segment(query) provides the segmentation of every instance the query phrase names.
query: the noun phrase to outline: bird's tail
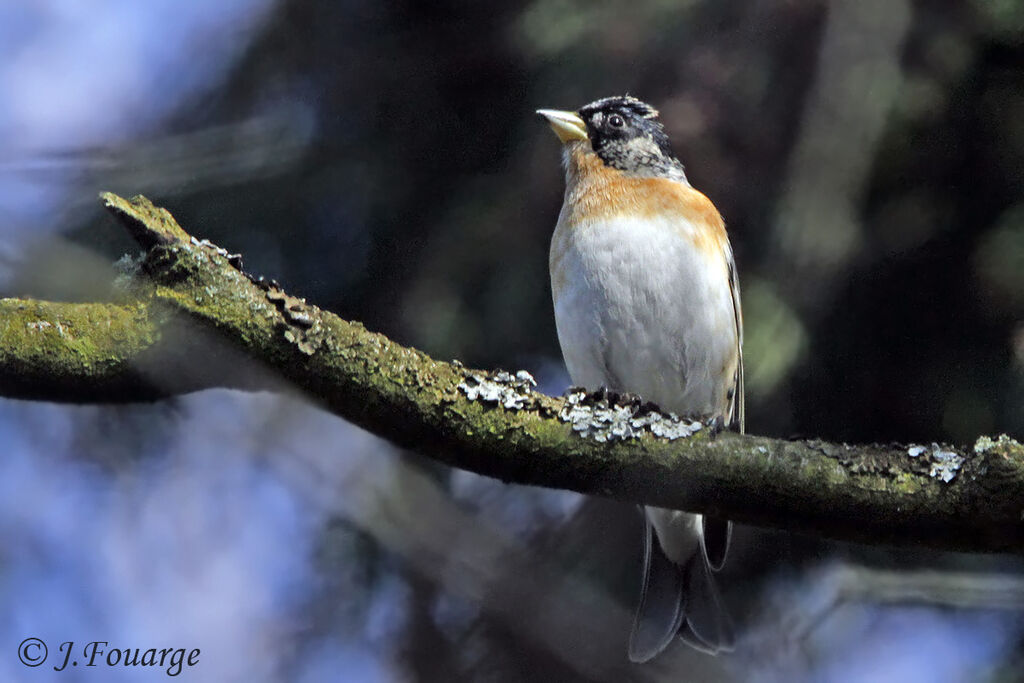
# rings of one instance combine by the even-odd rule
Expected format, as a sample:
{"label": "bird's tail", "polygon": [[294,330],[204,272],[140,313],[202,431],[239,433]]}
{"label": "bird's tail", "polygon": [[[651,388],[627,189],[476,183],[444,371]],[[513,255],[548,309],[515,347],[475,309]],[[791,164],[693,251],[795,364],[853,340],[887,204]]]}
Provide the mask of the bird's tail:
{"label": "bird's tail", "polygon": [[702,520],[700,549],[683,564],[676,564],[663,551],[649,517],[645,515],[644,571],[640,599],[629,643],[629,659],[638,663],[648,661],[663,651],[677,635],[694,648],[712,654],[733,649],[734,640],[733,626],[722,604],[713,575],[724,561],[731,529],[730,523],[723,520]]}

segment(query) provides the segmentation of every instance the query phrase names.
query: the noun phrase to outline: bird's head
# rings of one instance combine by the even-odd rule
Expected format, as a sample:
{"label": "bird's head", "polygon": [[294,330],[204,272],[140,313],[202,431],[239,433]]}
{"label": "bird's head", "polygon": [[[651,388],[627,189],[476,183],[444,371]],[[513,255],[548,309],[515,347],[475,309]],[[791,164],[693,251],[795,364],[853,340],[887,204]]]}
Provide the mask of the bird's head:
{"label": "bird's head", "polygon": [[543,109],[536,112],[543,116],[566,148],[581,147],[598,155],[606,165],[634,175],[671,176],[682,175],[682,166],[673,153],[668,139],[655,108],[633,97],[627,96],[615,96],[601,99],[586,105],[575,112]]}

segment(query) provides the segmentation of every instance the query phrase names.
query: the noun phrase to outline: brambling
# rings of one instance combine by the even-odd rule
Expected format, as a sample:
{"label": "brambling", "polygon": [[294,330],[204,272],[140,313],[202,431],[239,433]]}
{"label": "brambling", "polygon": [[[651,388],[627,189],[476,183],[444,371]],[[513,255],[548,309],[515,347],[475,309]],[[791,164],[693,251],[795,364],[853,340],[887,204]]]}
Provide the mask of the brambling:
{"label": "brambling", "polygon": [[[707,417],[720,427],[729,424],[743,430],[742,318],[736,268],[722,217],[708,198],[691,186],[653,107],[631,96],[600,99],[576,111],[538,110],[562,142],[567,186],[551,245],[549,263],[558,338],[572,383],[591,389],[602,388],[635,393],[674,413]],[[701,515],[646,506],[644,577],[628,650],[631,661],[645,662],[664,650],[678,634],[687,643],[709,654],[731,649],[734,639],[731,621],[723,608],[713,576],[724,564],[731,533],[731,523]]]}

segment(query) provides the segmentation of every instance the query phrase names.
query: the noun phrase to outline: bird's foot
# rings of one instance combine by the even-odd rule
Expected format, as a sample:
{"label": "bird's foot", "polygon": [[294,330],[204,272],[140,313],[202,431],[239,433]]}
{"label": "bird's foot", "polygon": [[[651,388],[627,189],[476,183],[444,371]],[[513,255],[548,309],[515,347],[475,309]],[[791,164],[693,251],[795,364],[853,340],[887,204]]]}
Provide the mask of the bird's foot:
{"label": "bird's foot", "polygon": [[583,404],[588,405],[623,406],[635,407],[637,415],[653,412],[663,413],[662,409],[657,404],[650,401],[645,401],[640,395],[633,392],[620,392],[603,385],[596,390],[591,391],[579,386],[571,386],[566,390],[565,395],[584,393]]}
{"label": "bird's foot", "polygon": [[704,425],[708,430],[709,436],[713,441],[726,427],[726,425],[724,417],[720,415],[714,415],[703,420]]}

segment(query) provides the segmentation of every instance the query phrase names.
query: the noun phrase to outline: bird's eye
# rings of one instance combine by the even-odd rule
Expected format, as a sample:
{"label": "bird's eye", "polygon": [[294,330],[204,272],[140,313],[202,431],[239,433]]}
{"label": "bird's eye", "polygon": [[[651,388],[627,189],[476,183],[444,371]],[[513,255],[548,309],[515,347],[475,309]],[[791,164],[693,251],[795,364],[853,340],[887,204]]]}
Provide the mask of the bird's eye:
{"label": "bird's eye", "polygon": [[612,114],[608,119],[609,125],[614,128],[622,128],[624,125],[624,120],[620,115],[616,114]]}

